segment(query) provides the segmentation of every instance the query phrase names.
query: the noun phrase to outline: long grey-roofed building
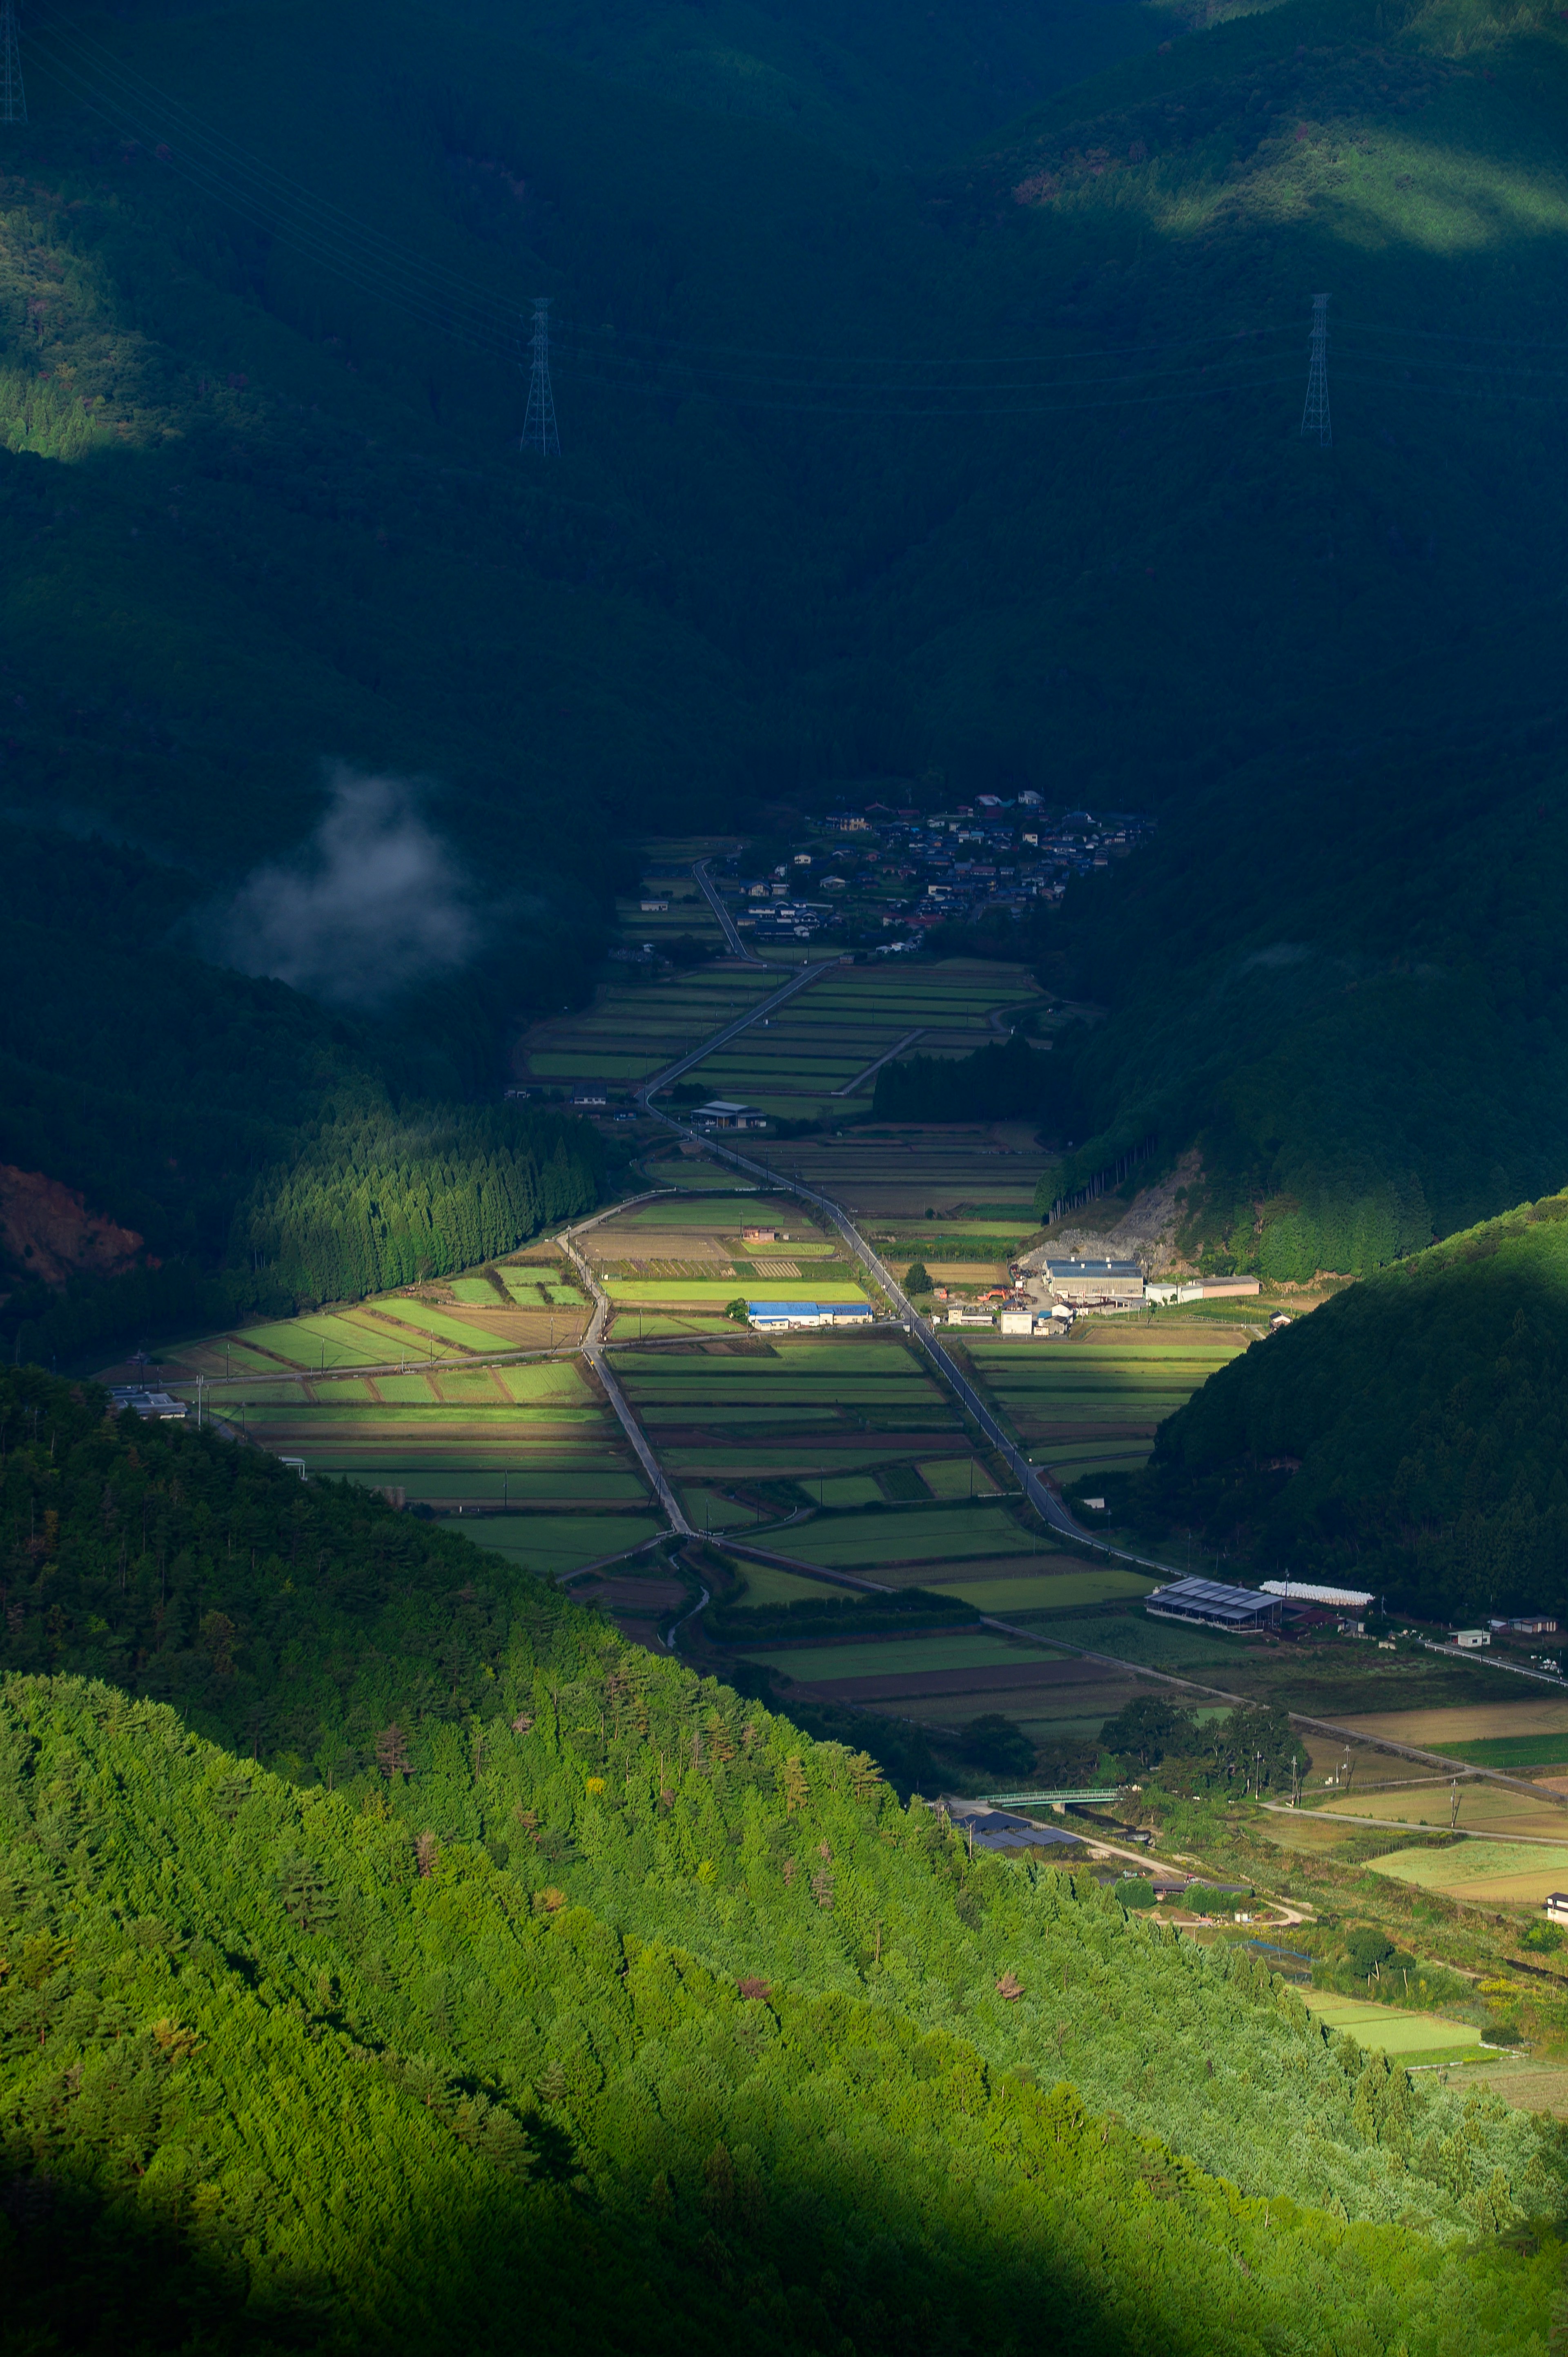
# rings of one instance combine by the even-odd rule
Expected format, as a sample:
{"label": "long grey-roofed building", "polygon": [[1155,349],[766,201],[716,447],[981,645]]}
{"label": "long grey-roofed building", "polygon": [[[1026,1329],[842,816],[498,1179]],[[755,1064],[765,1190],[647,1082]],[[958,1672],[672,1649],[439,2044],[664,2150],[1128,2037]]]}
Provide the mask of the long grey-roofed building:
{"label": "long grey-roofed building", "polygon": [[1280,1598],[1190,1577],[1153,1591],[1144,1600],[1144,1610],[1155,1616],[1243,1632],[1278,1627],[1283,1605]]}
{"label": "long grey-roofed building", "polygon": [[1108,1258],[1047,1259],[1045,1270],[1053,1291],[1063,1300],[1083,1302],[1141,1302],[1144,1297],[1144,1277],[1137,1261]]}

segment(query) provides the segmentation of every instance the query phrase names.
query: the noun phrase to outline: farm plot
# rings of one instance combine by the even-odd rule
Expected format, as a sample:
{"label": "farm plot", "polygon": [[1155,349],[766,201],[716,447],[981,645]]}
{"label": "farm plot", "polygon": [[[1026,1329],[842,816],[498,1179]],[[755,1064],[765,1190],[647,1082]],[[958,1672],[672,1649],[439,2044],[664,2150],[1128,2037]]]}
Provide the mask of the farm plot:
{"label": "farm plot", "polygon": [[1208,1333],[1188,1337],[1165,1327],[1154,1334],[1125,1327],[1107,1334],[1086,1320],[1067,1340],[1047,1343],[978,1340],[965,1343],[970,1358],[985,1387],[1010,1420],[1033,1461],[1047,1463],[1063,1482],[1110,1470],[1134,1471],[1146,1461],[1158,1424],[1184,1404],[1212,1372],[1240,1353],[1245,1343]]}
{"label": "farm plot", "polygon": [[933,1566],[972,1558],[1030,1557],[1038,1552],[1042,1542],[1011,1519],[1002,1500],[971,1506],[865,1512],[854,1515],[822,1515],[789,1534],[789,1552],[801,1560],[834,1569],[863,1570],[892,1586],[925,1585]]}
{"label": "farm plot", "polygon": [[1037,1181],[1054,1162],[1038,1146],[1033,1125],[996,1123],[970,1125],[849,1125],[842,1134],[768,1143],[769,1163],[838,1200],[874,1229],[896,1222],[921,1222],[928,1209],[950,1225],[991,1214],[1006,1220],[1008,1235],[1017,1238],[1033,1225],[1032,1200]]}
{"label": "farm plot", "polygon": [[373,1396],[344,1401],[330,1382],[292,1385],[279,1397],[250,1387],[224,1412],[263,1445],[280,1454],[302,1457],[311,1477],[349,1479],[417,1501],[467,1511],[510,1506],[646,1507],[647,1486],[614,1416],[575,1362],[564,1361],[533,1368],[376,1378],[354,1387]]}
{"label": "farm plot", "polygon": [[1557,1796],[1542,1792],[1539,1797],[1485,1781],[1455,1785],[1449,1782],[1409,1783],[1399,1792],[1350,1793],[1323,1802],[1314,1813],[1325,1816],[1370,1818],[1412,1828],[1448,1830],[1456,1801],[1458,1829],[1471,1835],[1500,1834],[1568,1844],[1568,1809]]}
{"label": "farm plot", "polygon": [[1300,1993],[1314,2016],[1329,2030],[1350,2032],[1361,2047],[1417,2061],[1440,2053],[1481,2047],[1481,2031],[1472,2024],[1357,2000],[1329,1991],[1304,1990]]}
{"label": "farm plot", "polygon": [[1065,1613],[1096,1602],[1142,1596],[1154,1585],[1136,1575],[1119,1571],[1082,1572],[1076,1567],[1076,1558],[1064,1555],[1058,1558],[1062,1570],[1025,1568],[999,1576],[987,1565],[982,1576],[972,1577],[966,1571],[924,1584],[988,1613],[1009,1616],[1037,1612]]}
{"label": "farm plot", "polygon": [[[513,1054],[513,1068],[521,1081],[561,1086],[578,1080],[597,1079],[631,1090],[727,1024],[779,985],[779,975],[730,963],[702,967],[684,974],[618,977],[598,988],[589,1007],[537,1024],[525,1033]],[[690,920],[676,925],[675,931],[697,930]]]}
{"label": "farm plot", "polygon": [[[1542,1697],[1437,1708],[1392,1709],[1347,1717],[1344,1723],[1358,1733],[1460,1756],[1456,1747],[1496,1741],[1530,1744],[1543,1738],[1540,1756],[1543,1763],[1559,1755],[1552,1739],[1568,1736],[1568,1695]],[[1504,1765],[1508,1762],[1485,1760],[1478,1764]]]}
{"label": "farm plot", "polygon": [[474,1543],[549,1579],[585,1565],[618,1556],[656,1538],[664,1525],[656,1516],[634,1514],[602,1515],[536,1513],[525,1516],[490,1515],[465,1523],[461,1534]]}
{"label": "farm plot", "polygon": [[[457,1280],[428,1298],[392,1293],[337,1312],[311,1314],[204,1337],[170,1352],[191,1375],[200,1372],[215,1383],[229,1384],[268,1368],[318,1373],[339,1368],[382,1366],[461,1355],[484,1356],[575,1341],[586,1323],[588,1308],[575,1283],[553,1272],[530,1277],[526,1307],[521,1287],[510,1306],[486,1280]],[[454,1298],[458,1283],[466,1297]]]}
{"label": "farm plot", "polygon": [[1397,1850],[1369,1862],[1369,1871],[1424,1889],[1430,1889],[1462,1903],[1497,1903],[1539,1906],[1551,1891],[1568,1886],[1568,1843],[1550,1846],[1477,1839],[1447,1847]]}
{"label": "farm plot", "polygon": [[696,1069],[695,1077],[714,1094],[739,1096],[769,1113],[790,1119],[821,1118],[825,1113],[869,1106],[875,1083],[869,1069],[916,1031],[920,1052],[964,1054],[1001,1035],[991,1020],[1004,1007],[1038,999],[1038,986],[1026,968],[952,960],[935,969],[842,966],[717,1051]]}
{"label": "farm plot", "polygon": [[735,1336],[688,1351],[616,1349],[615,1369],[668,1470],[699,1503],[705,1488],[718,1500],[728,1491],[760,1519],[805,1502],[829,1503],[829,1486],[846,1478],[870,1481],[874,1497],[929,1496],[912,1464],[950,1454],[962,1463],[968,1447],[952,1405],[902,1341],[786,1337],[775,1343]]}

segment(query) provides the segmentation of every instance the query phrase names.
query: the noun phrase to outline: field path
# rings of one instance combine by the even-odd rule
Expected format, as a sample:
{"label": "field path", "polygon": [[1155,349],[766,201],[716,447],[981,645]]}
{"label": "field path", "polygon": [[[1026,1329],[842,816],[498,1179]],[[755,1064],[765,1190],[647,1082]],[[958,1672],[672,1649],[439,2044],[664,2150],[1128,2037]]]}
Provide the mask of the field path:
{"label": "field path", "polygon": [[598,1379],[675,1533],[685,1538],[696,1537],[643,1429],[605,1358],[602,1337],[612,1305],[596,1278],[587,1259],[577,1248],[575,1238],[605,1219],[678,1190],[654,1189],[616,1204],[561,1232],[556,1240],[577,1270],[595,1305],[593,1318],[579,1347],[585,1359]]}

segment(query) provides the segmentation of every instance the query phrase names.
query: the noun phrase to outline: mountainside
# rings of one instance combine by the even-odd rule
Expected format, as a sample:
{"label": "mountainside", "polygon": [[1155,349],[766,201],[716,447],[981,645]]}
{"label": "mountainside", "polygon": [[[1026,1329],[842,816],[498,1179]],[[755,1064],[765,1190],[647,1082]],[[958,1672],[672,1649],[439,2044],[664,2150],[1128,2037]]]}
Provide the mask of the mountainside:
{"label": "mountainside", "polygon": [[1479,2351],[1527,2347],[1557,2281],[1562,2139],[1485,2093],[1425,2086],[1312,2026],[1299,2002],[1240,1950],[1206,1951],[1131,1917],[1090,1878],[974,1857],[924,1803],[900,1807],[872,1764],[635,1647],[532,1577],[359,1493],[312,1483],[209,1436],[104,1420],[101,1394],[26,1373],[0,1384],[10,1561],[0,1775],[6,1865],[0,2118],[7,2177],[6,2299],[38,2345],[108,2349],[128,2313],[156,2346],[493,2345],[524,2310],[540,2346],[619,2347],[635,2305],[650,2345],[809,2349],[1008,2346],[1049,2298],[1065,2344],[1091,2350],[1296,2348],[1302,2301],[1324,2333],[1423,2352],[1449,2348],[1455,2312]]}
{"label": "mountainside", "polygon": [[1154,1521],[1203,1526],[1211,1543],[1243,1554],[1261,1567],[1304,1576],[1336,1571],[1405,1609],[1448,1620],[1541,1609],[1568,1620],[1568,1432],[1563,1407],[1568,1351],[1568,1196],[1560,1193],[1476,1227],[1348,1289],[1227,1365],[1160,1428],[1151,1465],[1132,1495]]}
{"label": "mountainside", "polygon": [[[1060,1058],[1044,1113],[1088,1174],[1144,1137],[1205,1147],[1191,1237],[1213,1265],[1364,1269],[1560,1182],[1568,1153],[1555,914],[1562,848],[1556,357],[1568,189],[1561,157],[1568,32],[1552,9],[1307,0],[1164,38],[996,131],[988,110],[1066,36],[998,7],[897,39],[876,15],[833,44],[804,3],[770,18],[783,73],[811,59],[811,138],[668,61],[686,35],[655,7],[595,18],[349,6],[326,15],[252,0],[238,8],[45,14],[27,35],[33,124],[6,134],[0,204],[0,483],[6,809],[32,823],[104,830],[180,870],[185,947],[274,975],[357,1017],[448,995],[411,1087],[426,1103],[493,1086],[507,1023],[580,990],[632,834],[701,822],[744,827],[877,775],[933,803],[985,787],[1160,813],[1158,843],[1036,932],[1042,972],[1112,1017]],[[560,460],[518,451],[530,301],[552,300]],[[341,879],[413,839],[433,914],[371,896],[340,957]],[[1329,291],[1332,447],[1299,435],[1310,296]],[[81,1187],[91,1160],[62,1118],[32,1154],[48,1178]],[[714,17],[702,39],[765,63],[761,18]],[[61,1062],[92,1066],[86,1019],[61,1026]],[[972,30],[993,97],[953,63]]]}

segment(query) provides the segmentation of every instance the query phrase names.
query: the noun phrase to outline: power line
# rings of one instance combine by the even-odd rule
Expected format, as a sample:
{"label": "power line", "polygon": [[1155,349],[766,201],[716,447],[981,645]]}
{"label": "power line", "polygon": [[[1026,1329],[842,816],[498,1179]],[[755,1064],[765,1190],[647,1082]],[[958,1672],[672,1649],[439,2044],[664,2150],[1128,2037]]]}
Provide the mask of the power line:
{"label": "power line", "polygon": [[17,19],[15,0],[0,0],[0,125],[27,124],[28,117],[22,73]]}
{"label": "power line", "polygon": [[1330,447],[1332,439],[1326,371],[1327,311],[1329,295],[1317,293],[1313,299],[1313,322],[1308,384],[1300,432],[1304,438],[1316,437],[1321,447]]}

